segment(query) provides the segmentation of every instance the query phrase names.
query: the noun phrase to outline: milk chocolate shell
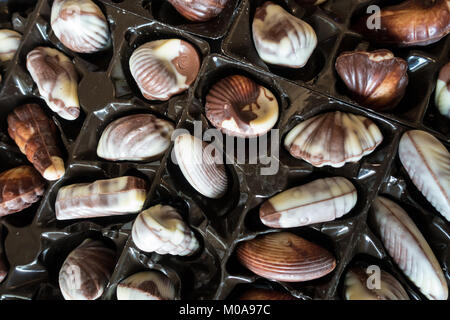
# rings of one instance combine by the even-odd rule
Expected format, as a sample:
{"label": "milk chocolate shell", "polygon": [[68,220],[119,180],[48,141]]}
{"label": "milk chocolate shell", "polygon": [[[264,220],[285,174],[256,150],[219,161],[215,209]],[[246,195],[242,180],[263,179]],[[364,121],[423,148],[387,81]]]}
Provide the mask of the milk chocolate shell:
{"label": "milk chocolate shell", "polygon": [[341,167],[348,162],[357,162],[363,157],[373,152],[378,145],[382,142],[383,138],[382,134],[374,122],[365,117],[339,111],[335,111],[315,116],[302,122],[293,128],[287,135],[284,141],[285,147],[293,157],[305,160],[316,167],[321,167],[327,165],[334,167]]}
{"label": "milk chocolate shell", "polygon": [[65,300],[93,300],[97,299],[102,295],[114,268],[115,260],[115,251],[107,247],[100,241],[87,239],[70,253],[61,267],[59,274],[59,284],[61,292]]}
{"label": "milk chocolate shell", "polygon": [[193,83],[197,76],[200,65],[200,58],[195,48],[186,41],[178,39],[168,39],[149,42],[137,48],[132,54],[129,61],[130,71],[142,94],[147,100],[167,100],[171,97],[184,91]]}
{"label": "milk chocolate shell", "polygon": [[24,210],[40,199],[45,190],[45,181],[37,171],[32,166],[20,166],[0,173],[0,217]]}
{"label": "milk chocolate shell", "polygon": [[218,16],[222,12],[226,5],[229,0],[168,0],[177,11],[183,16],[187,19],[194,22],[204,22],[212,19]]}
{"label": "milk chocolate shell", "polygon": [[80,113],[80,109],[78,97],[78,76],[72,61],[59,51],[48,47],[38,47],[27,54],[27,68],[38,88],[40,94],[44,99],[51,110],[55,112],[61,117],[67,120],[73,120],[77,119]]}
{"label": "milk chocolate shell", "polygon": [[441,69],[438,77],[435,92],[435,104],[442,115],[450,119],[450,61]]}
{"label": "milk chocolate shell", "polygon": [[110,36],[107,21],[99,7],[92,0],[55,0],[52,5],[51,18],[51,24],[53,31],[58,39],[68,48],[73,51],[80,53],[92,53],[100,51],[110,44]]}
{"label": "milk chocolate shell", "polygon": [[27,104],[16,108],[7,116],[8,128],[8,133],[20,148],[21,152],[25,154],[27,158],[41,174],[46,180],[56,180],[62,177],[65,172],[64,162],[58,146],[58,141],[57,137],[58,131],[53,121],[48,118],[40,106],[36,104]]}
{"label": "milk chocolate shell", "polygon": [[448,297],[448,290],[447,283],[441,268],[434,254],[419,230],[411,219],[401,207],[389,199],[383,197],[379,197],[374,201],[370,216],[374,227],[380,236],[383,243],[389,254],[399,267],[429,300],[446,300]]}
{"label": "milk chocolate shell", "polygon": [[307,62],[317,45],[317,37],[314,30],[308,23],[288,13],[280,6],[268,1],[262,6],[257,8],[252,25],[253,39],[256,49],[261,59],[267,63],[294,68],[302,68]]}
{"label": "milk chocolate shell", "polygon": [[21,40],[21,34],[15,31],[7,29],[0,29],[0,60],[1,62],[12,60],[20,44]]}
{"label": "milk chocolate shell", "polygon": [[142,179],[130,176],[124,176],[118,178],[99,180],[92,183],[82,183],[65,186],[59,189],[55,203],[56,219],[61,220],[102,217],[105,216],[113,216],[130,214],[138,212],[142,209],[146,196],[146,182]]}
{"label": "milk chocolate shell", "polygon": [[233,75],[225,78],[213,85],[206,97],[206,103],[205,107],[207,119],[224,133],[233,136],[245,138],[260,136],[268,132],[276,124],[279,113],[278,101],[271,91],[244,76],[238,75]]}
{"label": "milk chocolate shell", "polygon": [[117,287],[117,291],[116,292],[118,300],[174,300],[175,296],[175,289],[170,279],[161,273],[153,271],[145,271],[134,274],[120,282]]}
{"label": "milk chocolate shell", "polygon": [[139,114],[122,117],[110,123],[103,132],[99,141],[97,149],[97,155],[104,159],[115,161],[127,160],[132,161],[137,161],[150,160],[160,156],[169,148],[171,141],[171,137],[174,127],[170,122],[158,118],[150,114]]}
{"label": "milk chocolate shell", "polygon": [[342,53],[337,59],[335,64],[337,72],[351,93],[354,99],[363,106],[379,111],[392,109],[398,104],[404,95],[408,82],[408,74],[407,76],[408,65],[406,61],[400,58],[394,57],[394,54],[388,50],[383,49],[370,52],[361,51],[347,52]]}

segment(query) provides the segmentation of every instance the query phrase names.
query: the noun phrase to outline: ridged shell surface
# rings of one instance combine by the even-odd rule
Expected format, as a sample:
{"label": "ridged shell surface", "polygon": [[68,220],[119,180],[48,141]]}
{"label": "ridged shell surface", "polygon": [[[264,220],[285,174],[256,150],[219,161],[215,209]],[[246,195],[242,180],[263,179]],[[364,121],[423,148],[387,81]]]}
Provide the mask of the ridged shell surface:
{"label": "ridged shell surface", "polygon": [[117,287],[117,300],[174,300],[175,296],[175,289],[170,279],[161,273],[153,271],[144,271],[132,275],[120,282]]}
{"label": "ridged shell surface", "polygon": [[441,68],[437,81],[435,92],[435,104],[442,115],[450,119],[450,62]]}
{"label": "ridged shell surface", "polygon": [[212,19],[218,16],[222,12],[226,5],[229,0],[168,0],[177,11],[188,20],[196,22],[204,22]]}
{"label": "ridged shell surface", "polygon": [[252,289],[246,290],[239,298],[239,300],[295,300],[297,299],[293,296],[289,294],[278,291],[267,289],[258,288],[254,288]]}
{"label": "ridged shell surface", "polygon": [[13,30],[5,29],[0,29],[0,60],[1,62],[12,60],[20,44],[22,38],[21,34]]}

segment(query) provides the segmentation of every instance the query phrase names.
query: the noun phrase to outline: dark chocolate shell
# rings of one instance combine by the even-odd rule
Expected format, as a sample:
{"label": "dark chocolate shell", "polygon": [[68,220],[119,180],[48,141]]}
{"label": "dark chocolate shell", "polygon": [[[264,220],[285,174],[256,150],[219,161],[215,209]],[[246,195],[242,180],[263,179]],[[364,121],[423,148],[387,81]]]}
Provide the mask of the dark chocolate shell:
{"label": "dark chocolate shell", "polygon": [[212,19],[218,16],[222,12],[226,5],[229,0],[168,0],[177,11],[188,20],[196,22],[204,22]]}
{"label": "dark chocolate shell", "polygon": [[175,289],[173,284],[169,278],[159,272],[151,271],[145,271],[134,274],[120,282],[117,287],[117,300],[174,300],[175,296]]}

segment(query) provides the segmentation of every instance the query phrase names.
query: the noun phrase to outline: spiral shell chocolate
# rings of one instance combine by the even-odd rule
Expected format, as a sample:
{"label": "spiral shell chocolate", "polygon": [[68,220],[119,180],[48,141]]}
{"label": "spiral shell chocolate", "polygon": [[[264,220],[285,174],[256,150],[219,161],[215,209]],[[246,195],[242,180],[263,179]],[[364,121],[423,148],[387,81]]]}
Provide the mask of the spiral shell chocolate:
{"label": "spiral shell chocolate", "polygon": [[20,44],[22,38],[21,34],[13,30],[5,29],[0,29],[0,60],[1,62],[12,60]]}
{"label": "spiral shell chocolate", "polygon": [[132,161],[137,161],[150,160],[160,156],[169,148],[171,141],[171,137],[174,127],[170,122],[158,118],[150,114],[139,114],[122,117],[110,123],[103,132],[99,141],[97,149],[97,155],[104,159],[115,161],[127,160]]}
{"label": "spiral shell chocolate", "polygon": [[267,63],[294,68],[301,68],[307,63],[317,45],[317,37],[313,28],[306,22],[288,13],[280,6],[268,1],[262,6],[257,8],[252,26],[253,40],[257,51],[261,59]]}
{"label": "spiral shell chocolate", "polygon": [[177,11],[188,20],[196,22],[204,22],[212,19],[218,16],[222,12],[226,5],[229,0],[168,0]]}
{"label": "spiral shell chocolate", "polygon": [[136,246],[143,251],[148,252],[155,252],[159,254],[167,254],[184,256],[192,254],[199,248],[199,244],[193,233],[188,226],[182,219],[179,213],[173,207],[159,204],[140,213],[133,224],[132,231],[132,239]]}
{"label": "spiral shell chocolate", "polygon": [[206,97],[206,103],[205,108],[207,117],[212,124],[226,134],[246,138],[259,136],[265,134],[276,124],[279,113],[278,103],[276,98],[271,91],[244,76],[238,75],[234,75],[225,78],[213,85]]}
{"label": "spiral shell chocolate", "polygon": [[51,24],[53,31],[58,39],[68,48],[73,51],[80,53],[94,53],[102,50],[110,44],[110,36],[107,21],[99,7],[92,0],[55,0],[52,5],[51,18]]}
{"label": "spiral shell chocolate", "polygon": [[342,167],[348,162],[357,162],[363,157],[373,152],[378,145],[382,142],[383,138],[382,134],[376,124],[366,117],[338,111],[317,115],[302,122],[293,128],[287,135],[284,141],[285,147],[293,157],[305,160],[316,167],[321,167],[327,165],[334,167]]}
{"label": "spiral shell chocolate", "polygon": [[173,300],[175,297],[175,289],[173,284],[170,279],[161,273],[154,271],[145,271],[134,274],[120,282],[117,287],[117,291],[116,292],[118,300]]}
{"label": "spiral shell chocolate", "polygon": [[195,48],[186,41],[178,39],[169,39],[149,42],[137,48],[132,54],[129,61],[130,71],[142,94],[146,99],[153,100],[167,100],[171,97],[184,91],[193,83],[197,76],[200,65],[200,58]]}
{"label": "spiral shell chocolate", "polygon": [[440,113],[450,119],[450,62],[441,68],[436,85],[435,94],[435,103]]}

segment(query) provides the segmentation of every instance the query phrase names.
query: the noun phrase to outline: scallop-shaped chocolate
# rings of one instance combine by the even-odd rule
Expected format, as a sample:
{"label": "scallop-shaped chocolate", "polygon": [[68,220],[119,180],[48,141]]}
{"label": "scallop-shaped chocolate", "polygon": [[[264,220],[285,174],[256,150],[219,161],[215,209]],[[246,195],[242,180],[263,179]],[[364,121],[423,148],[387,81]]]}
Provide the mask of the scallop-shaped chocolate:
{"label": "scallop-shaped chocolate", "polygon": [[169,278],[159,272],[153,271],[144,271],[132,275],[122,281],[118,284],[116,294],[118,300],[174,300],[175,296],[175,289],[173,284]]}
{"label": "scallop-shaped chocolate", "polygon": [[129,61],[130,71],[142,94],[146,99],[153,100],[167,100],[171,97],[184,91],[193,83],[197,76],[200,65],[200,58],[195,48],[186,41],[178,39],[168,39],[149,42],[137,48],[132,54]]}
{"label": "scallop-shaped chocolate", "polygon": [[188,20],[196,22],[204,22],[212,19],[218,16],[222,12],[226,5],[229,0],[168,0],[177,11]]}
{"label": "scallop-shaped chocolate", "polygon": [[0,60],[1,62],[12,60],[20,44],[21,40],[21,34],[13,30],[5,29],[0,29]]}
{"label": "scallop-shaped chocolate", "polygon": [[217,150],[210,145],[187,133],[179,135],[175,140],[174,145],[174,154],[181,171],[186,179],[192,187],[204,196],[215,199],[221,198],[227,192],[228,186],[228,177],[223,163],[219,163],[217,156]]}
{"label": "scallop-shaped chocolate", "polygon": [[427,132],[418,130],[412,130],[404,133],[400,141],[398,151],[400,160],[412,181],[430,203],[450,222],[450,153],[442,143],[436,138]]}
{"label": "scallop-shaped chocolate", "polygon": [[420,290],[429,300],[447,300],[448,296],[448,288],[446,280],[438,261],[422,234],[408,215],[401,207],[394,202],[384,197],[379,197],[374,201],[370,216],[372,224],[379,235],[385,247],[389,254],[399,267],[405,274]]}
{"label": "scallop-shaped chocolate", "polygon": [[259,288],[251,288],[253,289],[246,290],[239,298],[239,300],[297,300],[295,297],[289,294],[282,292],[274,290]]}
{"label": "scallop-shaped chocolate", "polygon": [[318,115],[302,122],[293,128],[287,135],[284,141],[285,147],[293,157],[307,161],[316,167],[321,167],[327,165],[334,167],[341,167],[348,162],[357,162],[363,157],[373,152],[378,145],[382,142],[383,138],[382,134],[376,124],[366,117],[337,111]]}
{"label": "scallop-shaped chocolate", "polygon": [[325,249],[313,243],[291,233],[284,232],[263,235],[251,240],[240,243],[237,249],[237,257],[242,264],[257,275],[270,279],[286,282],[301,282],[316,279],[324,276],[333,271],[336,265],[336,261],[332,254]]}
{"label": "scallop-shaped chocolate", "polygon": [[440,113],[450,119],[450,62],[441,68],[436,85],[435,94],[435,103]]}
{"label": "scallop-shaped chocolate", "polygon": [[129,160],[130,161],[139,161],[155,159],[163,154],[169,148],[171,141],[171,137],[174,127],[170,122],[158,118],[150,114],[139,114],[122,117],[110,123],[103,132],[99,141],[97,149],[97,155],[104,159],[115,161]]}
{"label": "scallop-shaped chocolate", "polygon": [[342,53],[337,59],[335,66],[339,75],[349,90],[355,100],[363,106],[376,110],[386,110],[394,108],[400,101],[404,95],[408,82],[408,74],[407,76],[408,64],[404,59],[395,57],[391,51],[383,49],[370,52],[361,51],[347,52]]}
{"label": "scallop-shaped chocolate", "polygon": [[269,1],[264,3],[261,7],[257,8],[252,26],[253,40],[257,51],[261,59],[267,63],[294,68],[301,68],[307,63],[317,45],[317,37],[313,28],[306,22],[288,13],[280,6]]}
{"label": "scallop-shaped chocolate", "polygon": [[233,75],[225,78],[214,84],[207,94],[205,108],[207,117],[212,124],[226,134],[246,138],[259,136],[265,134],[276,124],[279,112],[278,103],[276,98],[271,91],[255,82],[247,77],[239,75]]}
{"label": "scallop-shaped chocolate", "polygon": [[92,0],[55,0],[52,5],[51,18],[51,25],[54,33],[59,40],[68,48],[73,51],[80,53],[94,53],[102,50],[110,44],[110,35],[106,19],[99,7]]}

